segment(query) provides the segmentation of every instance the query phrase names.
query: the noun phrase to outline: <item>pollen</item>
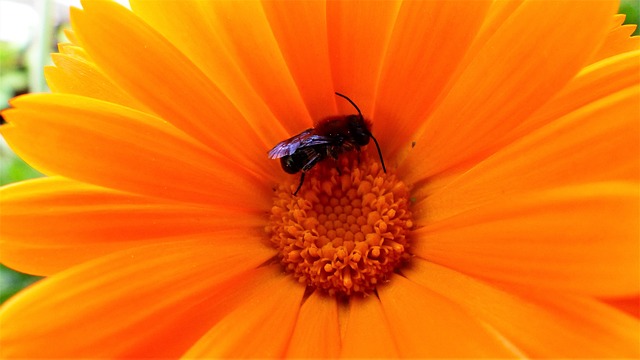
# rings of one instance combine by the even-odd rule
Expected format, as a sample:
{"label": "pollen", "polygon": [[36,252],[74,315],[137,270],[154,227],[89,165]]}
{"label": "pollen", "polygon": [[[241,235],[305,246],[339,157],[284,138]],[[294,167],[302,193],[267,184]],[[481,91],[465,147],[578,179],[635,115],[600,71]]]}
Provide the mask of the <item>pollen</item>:
{"label": "pollen", "polygon": [[408,187],[398,179],[393,170],[384,173],[379,161],[372,160],[364,153],[342,154],[338,161],[324,160],[306,174],[305,181],[297,196],[293,195],[300,178],[291,175],[291,181],[276,188],[268,226],[266,230],[284,268],[300,282],[308,286],[321,289],[331,295],[340,294],[350,295],[355,293],[370,294],[380,285],[389,281],[395,270],[409,260],[409,234],[413,226]]}

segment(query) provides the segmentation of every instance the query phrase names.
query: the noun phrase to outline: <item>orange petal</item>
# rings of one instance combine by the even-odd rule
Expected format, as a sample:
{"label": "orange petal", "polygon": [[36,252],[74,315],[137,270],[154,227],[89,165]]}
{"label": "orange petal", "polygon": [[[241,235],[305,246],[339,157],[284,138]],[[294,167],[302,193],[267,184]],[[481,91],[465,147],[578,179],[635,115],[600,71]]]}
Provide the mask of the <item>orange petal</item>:
{"label": "orange petal", "polygon": [[379,288],[379,295],[385,315],[400,353],[402,357],[469,358],[487,357],[498,358],[516,357],[517,353],[511,346],[476,319],[454,304],[441,296],[400,276],[395,276],[387,286]]}
{"label": "orange petal", "polygon": [[637,358],[640,353],[638,342],[640,328],[638,321],[592,299],[572,297],[550,292],[532,293],[525,292],[511,293],[484,283],[445,267],[416,258],[412,260],[410,269],[402,270],[409,279],[453,301],[475,317],[493,327],[532,358]]}
{"label": "orange petal", "polygon": [[[234,104],[251,125],[257,135],[261,137],[265,143],[271,144],[288,137],[290,133],[299,132],[307,126],[310,122],[303,107],[300,108],[301,117],[287,123],[280,123],[278,119],[283,119],[296,114],[291,103],[285,113],[274,114],[245,74],[222,39],[219,31],[212,30],[210,22],[216,15],[208,13],[208,4],[202,2],[188,1],[173,2],[161,1],[141,1],[131,0],[131,6],[135,14],[139,16],[166,38],[202,70],[207,76]],[[277,79],[270,82],[277,84]]]}
{"label": "orange petal", "polygon": [[640,292],[640,255],[638,248],[640,229],[639,189],[637,183],[595,183],[508,197],[444,220],[431,223],[414,232],[413,253],[423,258],[475,276],[505,283],[524,285],[530,288],[547,289],[604,297],[629,296]]}
{"label": "orange petal", "polygon": [[398,358],[398,351],[394,339],[391,328],[386,319],[379,299],[374,296],[363,298],[352,296],[349,301],[350,305],[346,325],[341,354],[340,358]]}
{"label": "orange petal", "polygon": [[53,92],[81,95],[111,102],[146,112],[149,110],[114,84],[93,64],[76,56],[64,54],[52,54],[52,58],[56,66],[49,66],[44,69],[46,79],[49,86]]}
{"label": "orange petal", "polygon": [[244,294],[244,301],[238,305],[236,309],[220,321],[197,342],[183,357],[187,358],[283,358],[289,340],[294,329],[305,287],[297,283],[290,276],[285,276],[279,271],[274,271],[270,277],[263,280],[261,284]]}
{"label": "orange petal", "polygon": [[[328,47],[332,70],[333,82],[335,90],[348,96],[357,103],[364,114],[371,114],[377,90],[377,84],[389,40],[402,2],[395,0],[393,1],[374,1],[370,2],[348,1],[328,1],[326,5]],[[340,101],[340,108],[349,113],[353,112],[350,104]]]}
{"label": "orange petal", "polygon": [[282,55],[313,120],[317,121],[335,113],[336,112],[335,103],[337,99],[335,95],[330,63],[327,32],[328,28],[326,12],[326,3],[322,1],[263,1],[262,5],[272,31]]}
{"label": "orange petal", "polygon": [[[514,194],[550,189],[575,184],[617,180],[638,182],[640,171],[638,156],[640,152],[640,122],[637,103],[640,99],[640,87],[636,84],[587,105],[513,143],[475,166],[441,188],[433,189],[433,185],[428,183],[422,188],[414,189],[414,196],[425,199],[415,205],[415,213],[428,214],[430,222],[436,221]],[[419,168],[413,173],[420,173]]]}
{"label": "orange petal", "polygon": [[598,51],[591,57],[590,62],[591,63],[619,54],[640,49],[640,37],[632,35],[637,26],[636,24],[622,25],[626,16],[622,14],[618,14],[614,16],[614,21],[613,26],[610,30],[604,42]]}
{"label": "orange petal", "polygon": [[[507,144],[528,134],[536,129],[572,112],[596,102],[631,88],[637,88],[640,81],[640,51],[634,51],[612,57],[586,67],[574,78],[550,101],[540,108],[529,118],[524,121],[505,137],[500,143]],[[629,105],[633,104],[635,99],[629,99]]]}
{"label": "orange petal", "polygon": [[40,94],[21,97],[12,101],[12,105],[16,107],[3,113],[10,125],[0,129],[13,150],[30,164],[48,174],[61,174],[74,179],[112,188],[146,195],[195,203],[222,204],[233,207],[244,207],[255,208],[263,199],[262,208],[266,208],[271,199],[271,191],[265,184],[265,179],[258,179],[248,174],[231,160],[212,153],[165,122],[149,115],[113,104],[79,96],[63,94]]}
{"label": "orange petal", "polygon": [[265,101],[277,119],[292,133],[297,133],[311,125],[311,119],[284,57],[279,48],[278,41],[275,37],[261,3],[257,1],[203,1],[202,6],[202,15],[208,17],[210,29],[218,38],[222,48],[226,49],[233,62],[246,77],[250,85]]}
{"label": "orange petal", "polygon": [[79,42],[76,37],[74,32],[70,29],[65,29],[63,30],[64,34],[69,41],[71,43],[75,45],[79,44]]}
{"label": "orange petal", "polygon": [[[211,2],[152,2],[135,0],[131,2],[133,10],[187,54],[234,103],[248,119],[255,118],[255,125],[268,124],[265,128],[267,134],[275,129],[289,133],[296,133],[308,127],[311,123],[309,116],[278,47],[260,3],[256,2],[219,1]],[[275,141],[284,139],[284,132],[271,139]],[[185,28],[185,22],[191,25]]]}
{"label": "orange petal", "polygon": [[628,314],[637,318],[640,318],[640,294],[630,297],[607,299],[603,300],[603,302],[624,312]]}
{"label": "orange petal", "polygon": [[[78,45],[69,43],[58,43],[58,49],[60,54],[67,56],[79,61],[90,64],[97,69],[90,56],[83,48]],[[59,54],[52,54],[52,58],[54,58]],[[119,91],[123,91],[121,88]]]}
{"label": "orange petal", "polygon": [[264,272],[255,268],[273,255],[272,250],[257,244],[236,243],[216,244],[199,240],[159,244],[125,250],[73,268],[42,281],[5,303],[0,312],[2,327],[0,334],[0,353],[4,357],[35,358],[138,358],[175,357],[181,354],[215,323],[235,306],[240,298],[233,294]]}
{"label": "orange petal", "polygon": [[460,73],[452,78],[452,87],[448,89],[446,97],[425,123],[423,130],[416,137],[416,144],[400,168],[406,173],[414,172],[417,167],[424,176],[433,175],[467,160],[477,159],[478,154],[490,147],[505,133],[511,130],[559,91],[582,67],[584,63],[602,41],[610,25],[610,18],[618,6],[615,1],[590,1],[577,8],[570,1],[538,2],[533,1],[522,4],[482,45],[467,53],[467,58],[462,61]]}
{"label": "orange petal", "polygon": [[[528,0],[513,0],[511,1],[494,1],[490,6],[489,10],[486,14],[482,26],[476,35],[473,46],[477,48],[484,45],[500,28],[507,20],[511,16]],[[474,49],[475,52],[478,49]]]}
{"label": "orange petal", "polygon": [[226,157],[262,177],[268,178],[278,165],[267,159],[266,152],[273,144],[258,136],[236,107],[219,88],[215,86],[195,64],[163,37],[128,10],[113,2],[97,1],[84,3],[85,11],[72,8],[71,19],[73,27],[82,44],[99,68],[117,84],[161,117]]}
{"label": "orange petal", "polygon": [[490,1],[410,1],[402,3],[394,25],[390,40],[385,51],[385,58],[379,81],[374,112],[372,117],[375,122],[374,133],[380,134],[380,140],[386,153],[395,153],[399,150],[409,149],[415,132],[432,110],[445,86],[456,69],[485,18]]}
{"label": "orange petal", "polygon": [[287,351],[286,358],[335,358],[339,355],[341,339],[338,318],[338,308],[336,298],[319,293],[319,291],[315,291],[306,299],[301,308],[297,320]]}
{"label": "orange petal", "polygon": [[226,208],[196,207],[123,193],[60,178],[42,178],[0,188],[0,261],[7,266],[29,274],[47,275],[108,253],[149,243],[175,241],[179,238],[209,238],[215,243],[229,238],[256,241],[252,233],[263,225],[262,211],[236,211]]}

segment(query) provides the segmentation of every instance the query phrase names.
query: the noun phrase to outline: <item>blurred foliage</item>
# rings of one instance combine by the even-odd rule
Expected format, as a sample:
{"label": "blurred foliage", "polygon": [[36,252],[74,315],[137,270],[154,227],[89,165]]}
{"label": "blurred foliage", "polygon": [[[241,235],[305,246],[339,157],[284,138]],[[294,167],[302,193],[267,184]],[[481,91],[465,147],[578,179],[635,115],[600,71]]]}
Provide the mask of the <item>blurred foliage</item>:
{"label": "blurred foliage", "polygon": [[28,75],[22,60],[24,53],[21,49],[7,42],[0,41],[0,106],[6,107],[8,100],[16,94],[27,92],[28,84]]}
{"label": "blurred foliage", "polygon": [[16,272],[0,264],[0,304],[4,302],[18,292],[41,278]]}
{"label": "blurred foliage", "polygon": [[[634,24],[638,25],[640,22],[640,0],[621,0],[619,9],[619,13],[626,14],[626,18],[624,24]],[[640,33],[640,28],[637,26],[633,34],[634,36],[638,36]]]}
{"label": "blurred foliage", "polygon": [[[28,75],[24,60],[25,56],[25,50],[7,42],[0,42],[0,108],[8,108],[8,102],[13,96],[28,92]],[[14,154],[4,143],[0,143],[0,186],[31,178],[43,176],[35,170]],[[14,271],[0,264],[0,304],[25,287],[41,278]]]}
{"label": "blurred foliage", "polygon": [[3,147],[0,147],[0,185],[4,185],[23,180],[43,176],[43,175],[31,167],[7,148]]}

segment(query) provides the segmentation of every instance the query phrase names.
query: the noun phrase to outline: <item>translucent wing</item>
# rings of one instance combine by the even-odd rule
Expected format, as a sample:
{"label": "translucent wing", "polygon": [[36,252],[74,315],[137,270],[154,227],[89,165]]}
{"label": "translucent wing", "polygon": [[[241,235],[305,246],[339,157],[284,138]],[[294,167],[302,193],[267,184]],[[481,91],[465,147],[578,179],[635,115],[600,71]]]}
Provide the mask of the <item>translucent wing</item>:
{"label": "translucent wing", "polygon": [[307,129],[301,133],[281,142],[268,152],[269,158],[274,159],[281,158],[285,156],[291,155],[299,149],[312,146],[332,143],[331,142],[331,138],[313,133],[313,129]]}

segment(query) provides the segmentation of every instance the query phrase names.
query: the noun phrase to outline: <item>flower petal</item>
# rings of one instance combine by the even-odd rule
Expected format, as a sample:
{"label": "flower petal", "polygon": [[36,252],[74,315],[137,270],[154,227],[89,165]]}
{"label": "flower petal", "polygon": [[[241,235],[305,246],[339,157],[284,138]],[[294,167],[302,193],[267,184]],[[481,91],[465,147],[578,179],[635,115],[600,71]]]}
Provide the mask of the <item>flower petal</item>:
{"label": "flower petal", "polygon": [[[580,108],[508,146],[451,181],[442,180],[426,182],[414,189],[414,194],[419,200],[414,207],[414,214],[428,214],[426,221],[433,222],[454,215],[495,200],[509,197],[519,193],[527,193],[570,185],[604,181],[639,181],[640,167],[637,156],[640,151],[640,139],[637,135],[640,131],[640,122],[637,103],[640,98],[640,87],[636,83],[613,94]],[[547,112],[549,116],[558,111],[563,111],[580,101],[574,100]],[[596,76],[594,84],[600,83]]]}
{"label": "flower petal", "polygon": [[385,315],[402,357],[469,358],[487,357],[498,358],[504,358],[517,356],[512,348],[479,321],[443,297],[412,282],[401,276],[395,276],[389,284],[379,289],[379,295]]}
{"label": "flower petal", "polygon": [[311,124],[311,120],[302,98],[277,42],[261,3],[257,1],[202,1],[203,12],[209,21],[211,31],[218,36],[223,48],[228,51],[234,63],[247,78],[252,88],[264,99],[276,118],[280,120],[284,127],[292,133],[297,133]]}
{"label": "flower petal", "polygon": [[79,43],[73,30],[71,29],[65,29],[63,30],[64,34],[71,44],[76,45],[80,44]]}
{"label": "flower petal", "polygon": [[442,102],[431,115],[420,133],[416,137],[416,144],[400,167],[404,173],[415,172],[417,167],[422,175],[427,176],[441,172],[470,159],[478,160],[479,155],[505,133],[511,130],[559,91],[582,67],[588,58],[603,40],[610,25],[610,20],[617,7],[616,1],[591,1],[577,8],[574,3],[561,1],[532,1],[524,3],[484,42],[467,53],[467,58],[462,61],[459,73],[451,79],[451,86]]}
{"label": "flower petal", "polygon": [[546,289],[604,297],[629,296],[640,292],[640,254],[638,247],[640,228],[639,189],[637,183],[603,183],[575,186],[510,197],[444,220],[432,223],[414,232],[415,239],[412,248],[413,253],[423,258],[481,278],[538,289]]}
{"label": "flower petal", "polygon": [[85,11],[72,8],[71,15],[72,25],[83,46],[99,68],[117,84],[161,117],[229,159],[266,179],[277,168],[277,164],[267,159],[266,152],[273,144],[260,137],[225,94],[209,80],[207,76],[181,52],[153,29],[126,9],[113,2],[96,1],[83,3]]}
{"label": "flower petal", "polygon": [[381,134],[379,139],[385,152],[394,154],[399,150],[409,149],[415,132],[432,110],[445,86],[456,69],[485,18],[490,1],[404,1],[401,6],[393,30],[390,41],[385,51],[385,58],[379,79],[374,112],[372,117],[375,121],[375,133]]}
{"label": "flower petal", "polygon": [[341,340],[338,319],[338,306],[336,298],[322,294],[318,291],[314,291],[306,300],[301,307],[294,330],[289,343],[286,355],[287,358],[336,358],[340,351],[340,346]]}
{"label": "flower petal", "polygon": [[[266,143],[274,143],[309,126],[310,121],[302,103],[294,101],[296,93],[288,97],[283,95],[281,90],[276,98],[284,103],[267,104],[264,102],[274,97],[272,92],[265,99],[256,91],[261,84],[252,84],[229,47],[232,43],[226,43],[221,31],[214,30],[211,23],[218,15],[210,12],[213,5],[220,5],[221,1],[212,2],[182,1],[143,1],[131,0],[130,4],[133,11],[166,38],[202,70],[208,77],[234,104],[255,130],[257,135],[262,137]],[[278,79],[269,80],[270,85],[276,85],[282,82]],[[246,34],[246,28],[233,29]],[[254,57],[260,58],[254,48],[252,53]],[[249,23],[251,27],[257,27],[256,22]],[[257,70],[270,71],[265,66]],[[242,11],[236,14],[247,14]],[[278,119],[291,121],[282,122]],[[234,6],[241,5],[235,2]],[[264,31],[261,37],[266,36]],[[269,75],[274,76],[273,72]]]}
{"label": "flower petal", "polygon": [[294,328],[305,288],[288,276],[284,276],[278,268],[270,277],[265,279],[258,285],[245,294],[242,302],[238,304],[236,309],[225,317],[214,326],[185,354],[183,358],[279,358],[283,356]]}
{"label": "flower petal", "polygon": [[628,314],[637,318],[640,318],[640,294],[634,296],[622,298],[617,298],[607,299],[603,300],[603,302],[620,310]]}
{"label": "flower petal", "polygon": [[632,35],[637,26],[636,24],[622,25],[626,16],[622,14],[618,14],[614,16],[614,25],[609,32],[604,42],[596,54],[594,54],[590,60],[591,63],[610,57],[627,52],[640,49],[640,37]]}
{"label": "flower petal", "polygon": [[[142,111],[149,112],[147,108],[125,92],[108,79],[106,75],[99,70],[94,64],[78,56],[74,56],[66,54],[52,54],[52,58],[56,66],[49,66],[44,69],[46,79],[49,86],[53,92],[60,93],[74,94],[93,98],[111,102]],[[72,46],[67,46],[63,48],[69,49]]]}
{"label": "flower petal", "polygon": [[411,268],[402,271],[411,280],[453,301],[474,316],[492,326],[525,352],[531,358],[601,358],[605,357],[626,358],[637,358],[640,353],[638,345],[639,324],[636,320],[613,309],[590,299],[578,298],[549,292],[533,293],[496,288],[450,269],[417,258],[412,260]]}
{"label": "flower petal", "polygon": [[116,189],[140,194],[195,203],[225,204],[231,207],[244,207],[255,208],[264,199],[263,209],[270,203],[271,192],[262,179],[258,179],[232,161],[209,151],[168,124],[159,119],[131,109],[93,99],[65,94],[40,94],[23,96],[12,101],[14,108],[2,113],[10,124],[0,129],[11,147],[28,163],[48,174],[60,174],[78,180]]}
{"label": "flower petal", "polygon": [[342,344],[341,358],[398,358],[398,352],[392,332],[384,313],[379,299],[373,296],[365,298],[354,296],[349,299],[349,312]]}
{"label": "flower petal", "polygon": [[258,242],[214,244],[199,240],[159,244],[125,250],[73,268],[44,280],[5,303],[0,312],[0,320],[3,325],[0,335],[2,357],[37,358],[146,358],[179,356],[211,326],[232,309],[240,299],[236,292],[255,286],[254,279],[264,272],[255,268],[274,254],[270,248],[258,246]]}
{"label": "flower petal", "polygon": [[[524,121],[504,137],[499,143],[506,144],[527,135],[542,126],[552,122],[583,107],[587,107],[594,103],[623,92],[631,88],[637,88],[640,81],[640,51],[634,51],[609,58],[586,67],[559,92],[554,98],[539,109],[530,117]],[[627,99],[628,103],[627,107],[634,103],[634,99]],[[609,106],[618,106],[609,103]],[[630,113],[632,119],[633,113]]]}
{"label": "flower petal", "polygon": [[[389,39],[400,8],[401,1],[374,1],[370,2],[348,1],[328,1],[326,10],[327,22],[327,32],[334,88],[339,92],[348,96],[357,103],[364,114],[371,114],[377,90],[377,81],[381,70]],[[340,101],[340,108],[353,113],[349,104]]]}
{"label": "flower petal", "polygon": [[116,251],[155,242],[167,242],[190,237],[211,238],[213,242],[223,241],[224,234],[231,232],[234,239],[243,232],[249,240],[251,234],[262,227],[262,212],[237,211],[210,207],[196,207],[178,203],[169,203],[150,198],[132,195],[60,178],[42,178],[0,188],[0,262],[22,272],[40,275],[49,275],[88,260]]}
{"label": "flower petal", "polygon": [[330,63],[327,32],[328,28],[326,12],[326,3],[322,1],[263,1],[262,6],[269,22],[270,27],[277,42],[282,55],[313,120],[318,121],[337,111],[335,105],[336,101]]}

